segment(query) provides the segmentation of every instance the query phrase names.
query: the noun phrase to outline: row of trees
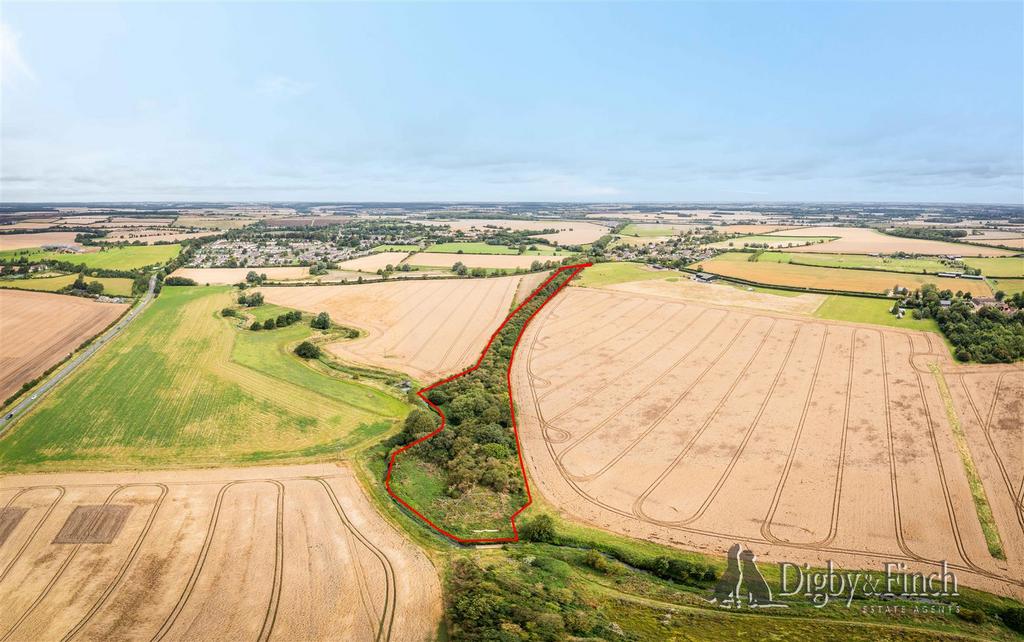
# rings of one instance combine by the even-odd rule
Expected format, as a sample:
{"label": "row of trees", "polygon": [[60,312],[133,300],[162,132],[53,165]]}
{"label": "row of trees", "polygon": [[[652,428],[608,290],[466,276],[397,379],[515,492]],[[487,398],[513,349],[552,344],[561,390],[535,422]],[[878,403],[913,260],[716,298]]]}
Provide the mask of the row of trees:
{"label": "row of trees", "polygon": [[[515,437],[511,427],[511,415],[508,388],[505,376],[514,345],[526,322],[570,275],[566,272],[560,274],[524,306],[502,327],[476,370],[431,390],[428,394],[430,401],[440,407],[447,420],[446,429],[411,450],[410,454],[435,465],[441,472],[446,492],[451,497],[461,496],[480,486],[499,493],[514,494],[524,493],[523,480],[519,472]],[[390,442],[391,447],[405,445],[435,430],[437,423],[436,415],[417,408],[407,418],[401,433]]]}
{"label": "row of trees", "polygon": [[261,330],[271,330],[277,328],[289,326],[301,320],[301,313],[295,310],[279,315],[275,318],[267,318],[262,324],[258,321],[254,321],[250,326],[250,330],[256,331]]}

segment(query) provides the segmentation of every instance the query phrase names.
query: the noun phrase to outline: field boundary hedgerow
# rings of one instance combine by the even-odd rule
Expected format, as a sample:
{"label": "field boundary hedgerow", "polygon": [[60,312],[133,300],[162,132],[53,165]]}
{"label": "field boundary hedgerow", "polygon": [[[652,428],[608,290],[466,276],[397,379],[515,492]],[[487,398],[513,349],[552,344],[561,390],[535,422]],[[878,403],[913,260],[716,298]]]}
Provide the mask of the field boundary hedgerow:
{"label": "field boundary hedgerow", "polygon": [[[515,520],[533,501],[527,477],[516,419],[515,406],[512,393],[511,372],[515,354],[522,336],[533,317],[577,275],[592,263],[583,263],[559,267],[509,314],[494,332],[473,366],[419,390],[417,394],[440,418],[440,425],[430,433],[394,451],[390,456],[384,484],[389,495],[396,501],[436,531],[452,540],[462,544],[489,544],[515,542],[520,540]],[[509,518],[513,535],[509,537],[481,538],[462,538],[441,527],[400,497],[391,487],[392,472],[398,456],[404,452],[440,433],[446,426],[447,422],[443,410],[425,395],[433,389],[476,371],[480,366],[495,340],[508,323],[546,287],[564,272],[572,272],[524,321],[512,347],[506,370],[506,384],[508,389],[511,424],[515,439],[517,457],[527,499]]]}

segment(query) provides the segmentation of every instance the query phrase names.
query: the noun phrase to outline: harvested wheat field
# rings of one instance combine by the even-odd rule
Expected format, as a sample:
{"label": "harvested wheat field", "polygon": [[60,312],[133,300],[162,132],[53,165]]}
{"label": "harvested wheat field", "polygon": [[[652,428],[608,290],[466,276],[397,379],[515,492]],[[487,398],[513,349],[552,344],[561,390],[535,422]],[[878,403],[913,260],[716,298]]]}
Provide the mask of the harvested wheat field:
{"label": "harvested wheat field", "polygon": [[[783,263],[752,262],[738,259],[733,254],[725,254],[708,261],[701,261],[704,270],[708,272],[764,284],[825,289],[853,292],[885,293],[896,286],[917,289],[926,283],[935,284],[940,290],[969,291],[975,296],[992,297],[991,289],[985,281],[977,280],[939,277],[932,275],[822,267]],[[791,248],[786,251],[792,251],[798,248]]]}
{"label": "harvested wheat field", "polygon": [[90,299],[35,291],[0,289],[0,399],[5,399],[27,382],[38,376],[72,352],[83,342],[101,331],[121,315],[129,306],[125,304],[99,303]]}
{"label": "harvested wheat field", "polygon": [[[718,555],[737,541],[749,546],[760,559],[824,565],[830,559],[844,569],[862,568],[882,573],[884,562],[900,562],[929,573],[944,559],[963,583],[1018,597],[1024,596],[1024,516],[1021,503],[1024,370],[1017,366],[956,366],[938,335],[677,302],[607,290],[572,288],[541,312],[525,332],[512,373],[525,458],[540,492],[561,509],[601,528]],[[994,543],[986,540],[953,430],[962,428],[994,516],[985,523],[1000,533]]]}
{"label": "harvested wheat field", "polygon": [[251,271],[261,274],[266,274],[270,280],[297,280],[309,277],[309,267],[296,267],[230,268],[180,268],[174,271],[170,276],[188,278],[195,280],[197,284],[224,285],[232,285],[245,281],[246,275]]}
{"label": "harvested wheat field", "polygon": [[499,228],[507,229],[516,231],[525,230],[541,231],[547,229],[558,230],[555,233],[540,235],[536,238],[541,238],[560,245],[579,245],[593,242],[609,232],[608,228],[602,225],[590,222],[570,220],[514,220],[492,219],[459,219],[450,221],[431,220],[422,222],[427,224],[440,225],[448,225],[454,230],[467,232],[471,231],[482,232]]}
{"label": "harvested wheat field", "polygon": [[1010,251],[965,244],[897,237],[885,234],[866,228],[836,227],[804,227],[789,229],[771,234],[787,236],[837,236],[841,238],[825,243],[791,248],[795,252],[813,252],[867,254],[875,253],[890,254],[900,251],[925,255],[986,256],[1003,256],[1012,254]]}
{"label": "harvested wheat field", "polygon": [[441,618],[441,590],[436,572],[428,559],[377,514],[348,468],[331,465],[168,472],[37,475],[8,476],[0,480],[0,532],[8,534],[0,546],[0,636],[14,640],[64,639],[211,640],[305,640],[328,639],[375,640],[430,640]]}
{"label": "harvested wheat field", "polygon": [[418,266],[451,268],[455,263],[460,262],[470,268],[527,269],[536,261],[545,262],[551,260],[559,261],[565,257],[557,256],[531,255],[466,254],[431,252],[413,254],[405,262],[411,265]]}
{"label": "harvested wheat field", "polygon": [[483,279],[415,280],[353,285],[265,288],[261,290],[268,302],[311,312],[327,311],[334,322],[356,327],[368,332],[366,337],[328,345],[328,350],[343,359],[409,373],[425,381],[431,381],[468,367],[509,312],[522,276]]}
{"label": "harvested wheat field", "polygon": [[386,268],[387,264],[397,267],[409,254],[405,252],[380,252],[357,258],[337,263],[337,269],[345,271],[356,271],[374,273],[378,270]]}
{"label": "harvested wheat field", "polygon": [[81,248],[82,246],[75,242],[76,232],[43,232],[39,233],[0,234],[0,251],[40,247],[48,245],[61,245]]}

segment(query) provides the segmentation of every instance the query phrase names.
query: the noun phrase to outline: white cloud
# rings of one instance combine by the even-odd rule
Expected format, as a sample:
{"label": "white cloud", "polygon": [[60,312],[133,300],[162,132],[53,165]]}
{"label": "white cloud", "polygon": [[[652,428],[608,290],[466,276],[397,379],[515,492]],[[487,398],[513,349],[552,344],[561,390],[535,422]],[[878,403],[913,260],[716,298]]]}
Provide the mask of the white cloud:
{"label": "white cloud", "polygon": [[298,80],[282,75],[275,75],[263,78],[257,84],[257,92],[264,95],[282,97],[294,97],[307,93],[313,87],[310,83]]}
{"label": "white cloud", "polygon": [[10,28],[7,24],[0,22],[0,83],[7,83],[18,77],[23,77],[29,79],[34,79],[34,73],[22,56],[19,46],[20,36]]}

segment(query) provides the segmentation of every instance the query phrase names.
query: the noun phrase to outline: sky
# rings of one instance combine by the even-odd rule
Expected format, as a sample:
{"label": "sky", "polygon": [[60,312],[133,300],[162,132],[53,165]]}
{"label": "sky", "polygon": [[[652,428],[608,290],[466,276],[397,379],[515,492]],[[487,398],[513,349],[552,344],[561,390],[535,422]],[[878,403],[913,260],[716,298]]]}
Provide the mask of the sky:
{"label": "sky", "polygon": [[0,201],[230,200],[381,201],[896,201],[1024,204],[1024,3],[881,2],[721,3],[243,3],[32,4],[5,1],[0,9]]}

